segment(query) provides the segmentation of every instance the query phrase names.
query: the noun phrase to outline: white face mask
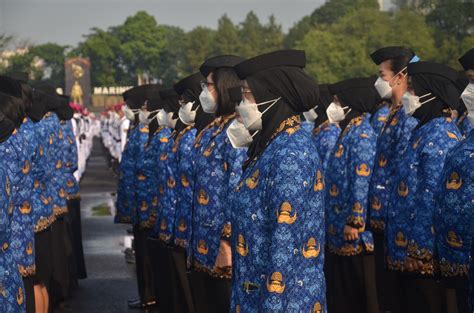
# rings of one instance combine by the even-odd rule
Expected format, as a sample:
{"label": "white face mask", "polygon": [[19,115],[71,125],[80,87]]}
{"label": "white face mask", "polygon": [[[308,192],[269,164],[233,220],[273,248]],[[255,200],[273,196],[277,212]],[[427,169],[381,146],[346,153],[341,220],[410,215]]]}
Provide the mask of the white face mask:
{"label": "white face mask", "polygon": [[[435,99],[436,97],[427,98],[432,94],[430,93],[426,94],[419,97],[411,94],[409,92],[405,92],[402,98],[402,103],[404,110],[406,114],[412,116],[416,110],[422,106],[422,105],[431,101]],[[428,99],[422,102],[420,100],[423,99]]]}
{"label": "white face mask", "polygon": [[[345,119],[346,113],[344,113],[344,109],[346,109],[349,107],[344,107],[344,108],[334,102],[332,102],[328,107],[326,111],[328,118],[329,122],[332,123],[337,123]],[[350,109],[348,112],[349,113]]]}
{"label": "white face mask", "polygon": [[[262,130],[262,117],[264,113],[265,113],[282,98],[282,97],[272,100],[259,103],[251,103],[246,99],[242,100],[240,104],[235,108],[241,118],[243,123],[248,130]],[[258,111],[258,106],[270,104],[263,112]]]}
{"label": "white face mask", "polygon": [[318,114],[316,112],[315,108],[312,109],[306,112],[303,112],[303,114],[307,122],[309,122],[314,123],[318,116]]}
{"label": "white face mask", "polygon": [[140,110],[133,110],[129,108],[129,107],[125,105],[123,108],[123,111],[127,119],[128,119],[133,122],[135,119],[135,114]]}
{"label": "white face mask", "polygon": [[164,109],[160,109],[157,114],[157,119],[159,126],[165,126],[167,127],[168,118],[167,114]]}
{"label": "white face mask", "polygon": [[407,68],[404,68],[399,72],[392,77],[389,81],[386,81],[380,77],[379,76],[374,85],[381,98],[386,99],[391,99],[392,95],[392,88],[394,88],[390,86],[390,82],[401,72],[405,70]]}
{"label": "white face mask", "polygon": [[203,111],[207,113],[215,113],[217,109],[217,105],[215,100],[213,96],[210,92],[207,87],[205,87],[200,94],[199,97],[200,102],[203,108]]}
{"label": "white face mask", "polygon": [[463,92],[461,96],[462,99],[467,109],[468,115],[469,121],[470,119],[471,124],[474,124],[474,83],[470,83]]}
{"label": "white face mask", "polygon": [[253,137],[259,132],[257,131],[252,136],[243,123],[236,119],[234,119],[227,129],[226,132],[228,138],[234,148],[241,148],[250,146],[253,140]]}
{"label": "white face mask", "polygon": [[187,102],[185,105],[181,106],[180,111],[179,109],[178,115],[182,122],[186,125],[194,125],[195,118],[196,116],[196,112],[199,107],[199,106],[194,110],[192,110],[192,106],[193,106],[195,102]]}
{"label": "white face mask", "polygon": [[140,110],[139,115],[139,119],[140,123],[147,125],[149,124],[149,120],[148,118],[150,114],[150,112],[142,110]]}
{"label": "white face mask", "polygon": [[167,112],[167,126],[170,128],[174,129],[176,125],[176,123],[178,119],[178,118],[173,119],[172,117],[174,113],[173,112],[169,112],[168,114]]}

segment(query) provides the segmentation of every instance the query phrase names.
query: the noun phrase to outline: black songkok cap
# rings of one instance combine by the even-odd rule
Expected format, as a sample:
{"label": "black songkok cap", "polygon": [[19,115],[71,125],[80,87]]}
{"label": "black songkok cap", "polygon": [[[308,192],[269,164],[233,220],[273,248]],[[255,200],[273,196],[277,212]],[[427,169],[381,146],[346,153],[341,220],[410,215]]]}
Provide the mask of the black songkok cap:
{"label": "black songkok cap", "polygon": [[4,93],[20,99],[22,98],[22,91],[21,82],[10,77],[2,75],[0,75],[0,91]]}
{"label": "black songkok cap", "polygon": [[378,65],[385,61],[389,59],[393,59],[399,57],[407,57],[409,61],[410,60],[415,56],[414,52],[410,48],[401,46],[389,46],[391,47],[387,47],[381,48],[372,53],[370,56],[375,64]]}
{"label": "black songkok cap", "polygon": [[205,80],[204,79],[203,75],[199,72],[188,76],[184,78],[178,82],[174,85],[174,90],[175,90],[177,94],[181,95],[188,89],[190,89],[197,85],[199,85],[201,81]]}
{"label": "black songkok cap", "polygon": [[16,80],[18,80],[24,83],[27,83],[29,79],[29,76],[27,72],[11,72],[6,75]]}
{"label": "black songkok cap", "polygon": [[154,93],[158,93],[160,89],[160,85],[156,84],[149,84],[145,85],[142,85],[134,87],[126,91],[122,95],[124,99],[130,107],[132,109],[140,109],[145,103],[152,95]]}
{"label": "black songkok cap", "polygon": [[275,67],[284,66],[293,67],[304,68],[306,64],[306,59],[305,52],[301,50],[280,50],[255,57],[242,62],[235,66],[235,70],[240,79],[245,79],[246,77],[263,70]]}
{"label": "black songkok cap", "polygon": [[423,74],[427,74],[439,76],[449,80],[456,85],[458,78],[458,74],[455,70],[448,66],[442,64],[431,62],[417,62],[415,63],[409,63],[407,69],[409,76]]}
{"label": "black songkok cap", "polygon": [[201,66],[199,70],[204,77],[206,77],[212,72],[216,69],[221,68],[232,68],[246,59],[243,58],[238,56],[230,55],[220,55],[222,56],[218,56],[207,59]]}
{"label": "black songkok cap", "polygon": [[469,70],[474,70],[474,48],[472,49],[471,49],[462,56],[459,60],[460,63],[466,71]]}

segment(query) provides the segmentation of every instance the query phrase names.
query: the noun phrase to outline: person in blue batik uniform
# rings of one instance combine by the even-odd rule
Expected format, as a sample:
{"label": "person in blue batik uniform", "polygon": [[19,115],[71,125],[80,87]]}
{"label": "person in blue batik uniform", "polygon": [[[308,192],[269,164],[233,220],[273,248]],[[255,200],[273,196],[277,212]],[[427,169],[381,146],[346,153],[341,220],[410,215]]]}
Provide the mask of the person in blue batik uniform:
{"label": "person in blue batik uniform", "polygon": [[[0,200],[1,205],[0,216],[0,240],[2,247],[0,250],[0,311],[7,313],[16,313],[25,312],[25,296],[23,282],[18,269],[17,261],[10,252],[12,241],[12,221],[15,208],[14,199],[15,195],[18,191],[18,187],[13,184],[15,180],[14,177],[22,165],[16,153],[11,136],[15,131],[16,124],[10,120],[2,113],[0,113],[0,152],[2,156],[0,164]],[[0,103],[2,107],[13,101],[12,97],[5,94],[0,94]]]}
{"label": "person in blue batik uniform", "polygon": [[40,199],[34,188],[34,178],[32,170],[32,166],[38,142],[36,140],[33,129],[33,123],[25,114],[27,103],[32,100],[23,93],[22,85],[20,81],[4,76],[0,76],[0,91],[5,92],[14,97],[15,100],[8,103],[0,108],[9,119],[17,123],[17,130],[11,137],[19,161],[22,165],[19,172],[13,176],[14,180],[13,184],[19,189],[14,198],[15,208],[11,225],[12,230],[11,237],[11,249],[7,252],[12,254],[17,261],[18,269],[22,277],[25,290],[26,308],[30,313],[35,311],[34,303],[33,278],[35,270],[34,232],[33,228],[34,222],[34,209],[40,205]]}
{"label": "person in blue batik uniform", "polygon": [[[140,223],[143,216],[139,213],[143,210],[152,210],[153,200],[153,194],[148,192],[148,186],[140,183],[147,179],[142,170],[151,166],[149,161],[153,156],[146,153],[146,148],[149,136],[149,130],[147,125],[142,123],[143,119],[139,117],[140,110],[146,108],[146,104],[151,94],[158,92],[159,86],[153,84],[149,84],[132,88],[123,94],[126,101],[125,112],[126,117],[131,121],[126,147],[122,155],[120,166],[120,174],[117,201],[117,211],[116,222],[129,222],[133,225],[133,230],[136,270],[139,299],[130,299],[127,305],[131,308],[139,308],[143,309],[151,307],[156,304],[153,281],[151,258],[147,244],[147,240],[150,230],[149,228],[142,228]],[[142,157],[150,157],[146,161]]]}
{"label": "person in blue batik uniform", "polygon": [[375,79],[363,78],[354,78],[329,86],[329,90],[334,96],[334,100],[327,109],[327,114],[331,122],[339,122],[342,132],[339,137],[328,165],[326,176],[326,241],[328,249],[328,259],[326,263],[326,279],[328,286],[328,312],[373,312],[378,310],[375,294],[375,289],[373,257],[372,253],[374,248],[372,234],[367,229],[367,217],[368,189],[372,173],[375,154],[375,147],[377,136],[370,123],[370,116],[377,108],[380,98],[373,85]]}
{"label": "person in blue batik uniform", "polygon": [[240,78],[244,80],[241,95],[242,100],[236,108],[239,116],[227,130],[227,135],[236,149],[248,146],[247,156],[241,180],[237,187],[232,206],[232,233],[233,270],[231,312],[326,312],[325,285],[323,269],[324,259],[324,185],[321,162],[313,142],[301,125],[299,114],[308,110],[316,103],[319,94],[317,84],[301,69],[306,65],[304,51],[284,50],[255,57],[239,64],[235,68]]}
{"label": "person in blue batik uniform", "polygon": [[403,312],[442,312],[442,296],[441,289],[434,279],[435,267],[433,256],[435,248],[433,223],[434,207],[434,197],[441,173],[440,166],[444,163],[448,150],[457,143],[461,135],[451,117],[450,105],[455,110],[459,102],[460,93],[455,85],[457,73],[449,67],[429,62],[409,63],[407,69],[411,86],[402,99],[404,111],[418,119],[419,123],[412,133],[411,139],[398,164],[386,218],[387,265],[389,269],[401,272],[408,273],[408,275],[401,275],[401,308]]}
{"label": "person in blue batik uniform", "polygon": [[194,143],[197,134],[214,119],[214,115],[204,112],[199,101],[199,95],[201,91],[201,83],[205,78],[198,72],[183,79],[174,85],[174,89],[180,95],[178,116],[181,122],[189,127],[184,129],[177,137],[172,148],[177,150],[177,167],[175,175],[177,180],[176,193],[176,208],[174,224],[174,236],[173,234],[175,249],[173,252],[173,258],[182,290],[186,301],[187,308],[189,312],[194,312],[194,308],[192,292],[187,274],[186,257],[185,253],[191,237],[193,192],[194,184],[193,170],[194,162]]}
{"label": "person in blue batik uniform", "polygon": [[379,49],[371,54],[371,58],[379,67],[379,77],[375,86],[381,97],[390,102],[389,107],[389,113],[381,130],[377,132],[378,137],[373,172],[369,187],[369,202],[367,207],[369,224],[374,237],[374,246],[378,303],[380,311],[387,311],[400,312],[397,289],[398,279],[396,272],[387,271],[385,264],[385,243],[384,234],[386,213],[394,175],[396,171],[398,159],[408,143],[412,131],[417,123],[416,119],[405,114],[401,104],[401,99],[407,88],[407,74],[406,69],[407,65],[414,57],[413,51],[405,47],[392,46]]}
{"label": "person in blue batik uniform", "polygon": [[199,97],[204,113],[216,113],[215,128],[213,123],[195,139],[198,147],[194,155],[194,174],[192,235],[188,248],[188,257],[192,267],[192,280],[193,288],[196,292],[196,299],[195,308],[197,312],[223,312],[229,310],[230,296],[231,254],[229,241],[231,236],[230,213],[230,206],[233,190],[241,173],[241,166],[243,162],[245,151],[233,149],[226,135],[225,131],[235,116],[235,104],[230,99],[228,88],[240,86],[240,81],[232,67],[244,59],[234,56],[219,56],[206,60],[200,68],[200,72],[205,77]]}
{"label": "person in blue batik uniform", "polygon": [[318,106],[314,109],[317,116],[314,122],[314,127],[312,130],[311,136],[317,148],[318,153],[320,157],[323,169],[323,175],[325,174],[329,160],[341,131],[339,125],[336,123],[331,123],[328,118],[326,110],[332,101],[332,96],[329,91],[328,85],[319,85],[319,89],[320,95],[318,101]]}
{"label": "person in blue batik uniform", "polygon": [[[441,178],[438,184],[438,191],[436,197],[436,206],[434,226],[436,237],[436,258],[439,265],[443,285],[447,290],[454,289],[458,312],[469,312],[468,298],[469,286],[469,267],[472,256],[470,243],[474,242],[473,235],[470,231],[471,226],[474,222],[472,218],[474,210],[474,131],[471,130],[467,137],[452,149],[447,156]],[[469,122],[474,121],[474,78],[461,94],[462,104]],[[468,76],[474,74],[474,48],[469,56],[460,58]]]}
{"label": "person in blue batik uniform", "polygon": [[375,113],[371,116],[370,123],[376,135],[379,136],[384,126],[390,111],[390,104],[387,100],[383,99],[382,100],[379,104],[378,108]]}

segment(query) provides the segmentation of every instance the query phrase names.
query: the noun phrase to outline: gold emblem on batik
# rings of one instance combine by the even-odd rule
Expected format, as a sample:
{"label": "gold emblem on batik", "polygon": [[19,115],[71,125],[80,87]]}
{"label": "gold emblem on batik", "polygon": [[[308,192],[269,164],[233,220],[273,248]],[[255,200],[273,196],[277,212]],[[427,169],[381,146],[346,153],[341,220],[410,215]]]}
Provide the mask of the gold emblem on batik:
{"label": "gold emblem on batik", "polygon": [[297,218],[297,215],[296,208],[293,214],[293,209],[290,203],[285,201],[281,205],[278,211],[277,212],[277,222],[280,224],[287,224],[291,225],[295,222]]}

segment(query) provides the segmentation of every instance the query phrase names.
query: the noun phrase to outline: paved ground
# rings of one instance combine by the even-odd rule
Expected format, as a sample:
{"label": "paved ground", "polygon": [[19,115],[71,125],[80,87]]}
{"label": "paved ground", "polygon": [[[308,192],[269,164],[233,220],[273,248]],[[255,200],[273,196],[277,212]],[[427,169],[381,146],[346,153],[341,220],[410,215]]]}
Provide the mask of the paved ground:
{"label": "paved ground", "polygon": [[132,312],[127,309],[127,300],[136,296],[137,290],[134,275],[134,266],[125,263],[122,241],[126,231],[127,225],[114,225],[112,216],[94,216],[91,209],[97,205],[113,203],[112,193],[116,191],[116,178],[108,168],[100,139],[95,138],[92,154],[87,165],[87,171],[81,182],[83,239],[88,278],[79,282],[79,288],[73,295],[72,299],[67,302],[61,312],[84,313],[111,313]]}

